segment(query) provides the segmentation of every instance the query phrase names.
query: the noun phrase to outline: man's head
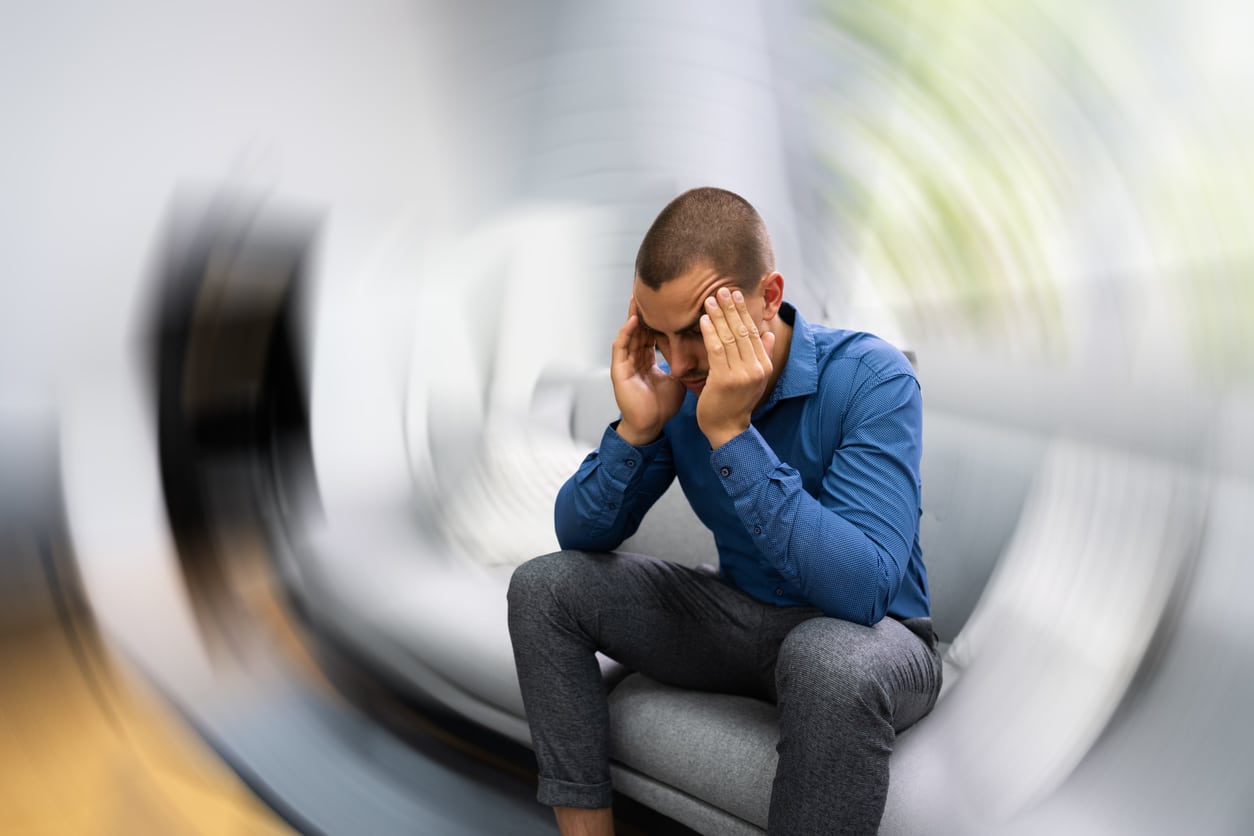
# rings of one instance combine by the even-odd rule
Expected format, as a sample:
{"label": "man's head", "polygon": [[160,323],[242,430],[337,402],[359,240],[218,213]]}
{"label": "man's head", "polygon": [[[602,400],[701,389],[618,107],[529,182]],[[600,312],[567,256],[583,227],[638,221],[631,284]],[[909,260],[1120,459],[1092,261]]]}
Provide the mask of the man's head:
{"label": "man's head", "polygon": [[719,188],[705,187],[690,190],[676,197],[660,212],[643,239],[636,259],[635,276],[643,285],[653,290],[689,271],[699,263],[705,263],[733,281],[745,292],[750,291],[763,276],[774,270],[774,256],[769,236],[761,217],[748,201],[736,194]]}
{"label": "man's head", "polygon": [[760,331],[768,331],[782,301],[783,276],[774,271],[774,255],[765,225],[753,206],[740,196],[722,189],[706,187],[690,190],[678,196],[662,210],[645,235],[637,257],[634,293],[642,326],[656,339],[657,346],[670,366],[670,373],[698,394],[710,367],[699,325],[705,299],[721,287],[739,288]]}

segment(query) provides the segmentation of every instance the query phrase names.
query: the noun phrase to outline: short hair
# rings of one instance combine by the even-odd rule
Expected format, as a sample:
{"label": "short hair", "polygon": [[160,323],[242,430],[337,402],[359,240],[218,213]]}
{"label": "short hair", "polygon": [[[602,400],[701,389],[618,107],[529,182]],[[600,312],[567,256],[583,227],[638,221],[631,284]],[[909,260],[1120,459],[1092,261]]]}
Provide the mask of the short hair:
{"label": "short hair", "polygon": [[749,290],[766,274],[774,270],[774,254],[765,224],[753,206],[741,196],[720,188],[702,187],[686,191],[671,201],[659,214],[645,235],[639,249],[635,265],[636,277],[646,286],[653,290],[699,265],[706,264],[731,279],[740,289]]}

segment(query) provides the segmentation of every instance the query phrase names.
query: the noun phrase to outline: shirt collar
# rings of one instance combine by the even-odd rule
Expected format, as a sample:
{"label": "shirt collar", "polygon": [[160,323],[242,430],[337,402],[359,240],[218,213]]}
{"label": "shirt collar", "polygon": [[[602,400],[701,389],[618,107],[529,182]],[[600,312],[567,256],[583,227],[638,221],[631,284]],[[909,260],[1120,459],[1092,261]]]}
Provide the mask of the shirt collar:
{"label": "shirt collar", "polygon": [[759,414],[773,407],[783,399],[810,395],[818,391],[818,359],[815,338],[810,326],[791,303],[783,302],[777,315],[792,326],[789,355],[784,368],[769,398],[754,414]]}

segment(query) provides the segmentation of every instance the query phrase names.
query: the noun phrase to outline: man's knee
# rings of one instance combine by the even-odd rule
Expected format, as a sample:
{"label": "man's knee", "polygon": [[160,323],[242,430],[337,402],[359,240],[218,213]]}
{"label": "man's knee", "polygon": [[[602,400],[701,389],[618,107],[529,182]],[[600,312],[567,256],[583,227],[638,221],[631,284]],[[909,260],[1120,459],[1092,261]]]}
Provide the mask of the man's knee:
{"label": "man's knee", "polygon": [[557,559],[562,554],[559,552],[535,557],[517,566],[511,575],[507,594],[507,598],[511,608],[519,606],[533,606],[539,601],[550,596],[556,578],[560,575],[561,569]]}
{"label": "man's knee", "polygon": [[531,610],[563,598],[567,590],[579,583],[579,575],[586,567],[587,555],[581,552],[560,551],[533,558],[518,566],[511,575],[507,596],[511,610],[520,607]]}
{"label": "man's knee", "polygon": [[776,684],[781,701],[793,704],[815,701],[822,711],[838,712],[847,707],[859,713],[869,708],[887,709],[874,664],[874,629],[862,625],[830,618],[816,618],[801,623],[788,634],[781,646],[776,671]]}

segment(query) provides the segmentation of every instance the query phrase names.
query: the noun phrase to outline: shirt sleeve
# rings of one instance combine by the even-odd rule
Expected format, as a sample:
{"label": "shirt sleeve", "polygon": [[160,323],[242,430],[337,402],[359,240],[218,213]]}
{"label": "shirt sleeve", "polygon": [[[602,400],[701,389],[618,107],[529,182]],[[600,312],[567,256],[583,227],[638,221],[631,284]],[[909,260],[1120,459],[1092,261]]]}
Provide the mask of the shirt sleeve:
{"label": "shirt sleeve", "polygon": [[711,462],[747,530],[766,559],[812,604],[828,615],[868,625],[882,620],[905,575],[917,536],[921,488],[919,473],[922,426],[921,397],[917,381],[910,375],[899,374],[883,379],[871,376],[856,393],[845,416],[843,432],[816,496],[805,491],[799,471],[779,458],[753,426],[711,453]]}
{"label": "shirt sleeve", "polygon": [[604,432],[599,448],[588,455],[577,470],[559,490],[555,506],[555,529],[561,548],[591,551],[610,551],[636,532],[645,513],[667,489],[675,476],[671,450],[665,435],[648,445],[637,447],[625,441],[611,424]]}

